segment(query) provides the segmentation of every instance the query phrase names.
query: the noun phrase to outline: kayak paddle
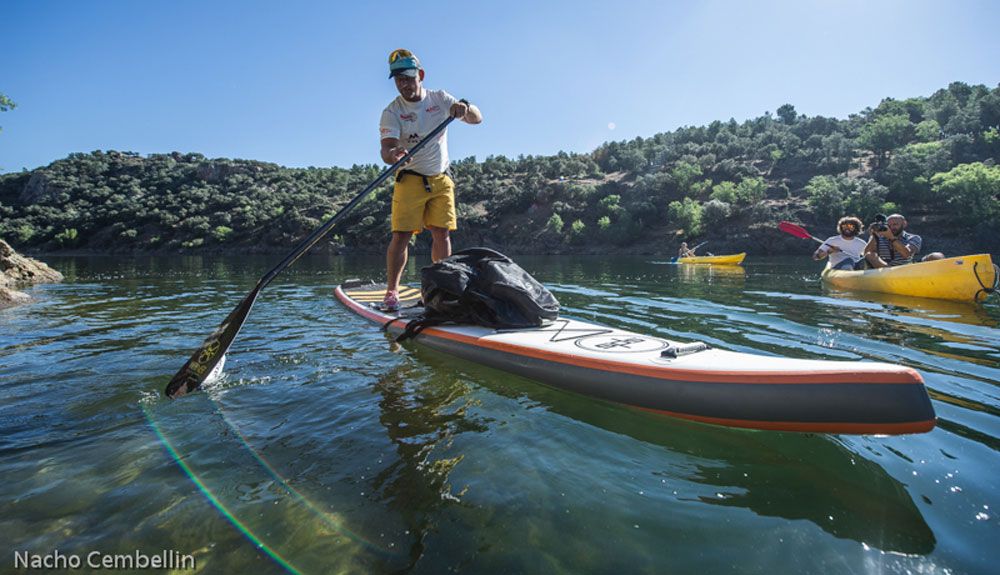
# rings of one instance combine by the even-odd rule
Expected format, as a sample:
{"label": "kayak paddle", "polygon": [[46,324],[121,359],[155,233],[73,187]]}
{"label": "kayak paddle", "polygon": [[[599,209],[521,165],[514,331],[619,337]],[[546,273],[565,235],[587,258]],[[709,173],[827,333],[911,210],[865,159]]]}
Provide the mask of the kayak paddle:
{"label": "kayak paddle", "polygon": [[707,240],[698,244],[689,250],[692,254],[699,248],[703,246],[709,242]]}
{"label": "kayak paddle", "polygon": [[[803,239],[811,239],[821,244],[825,244],[825,241],[815,237],[810,234],[803,227],[787,221],[781,221],[778,225],[779,229],[784,232]],[[856,260],[863,259],[863,254],[856,254],[844,251],[844,253]],[[835,246],[831,246],[833,249]]]}
{"label": "kayak paddle", "polygon": [[[696,250],[704,245],[708,243],[708,241],[707,240],[698,244],[692,248],[687,249],[692,255],[688,256],[682,256],[685,257],[695,257],[694,254],[695,250]],[[673,261],[675,261],[679,258],[674,256]]]}
{"label": "kayak paddle", "polygon": [[808,233],[803,227],[787,221],[781,221],[778,225],[779,230],[802,239],[811,239],[822,244],[823,241]]}
{"label": "kayak paddle", "polygon": [[389,176],[408,161],[411,157],[431,140],[439,135],[455,118],[449,116],[394,164],[387,168],[370,184],[335,214],[295,247],[291,253],[261,278],[253,289],[202,344],[185,364],[173,377],[165,389],[165,393],[168,397],[177,398],[197,389],[205,380],[222,359],[248,316],[259,293],[282,271],[293,263],[329,232],[331,228]]}

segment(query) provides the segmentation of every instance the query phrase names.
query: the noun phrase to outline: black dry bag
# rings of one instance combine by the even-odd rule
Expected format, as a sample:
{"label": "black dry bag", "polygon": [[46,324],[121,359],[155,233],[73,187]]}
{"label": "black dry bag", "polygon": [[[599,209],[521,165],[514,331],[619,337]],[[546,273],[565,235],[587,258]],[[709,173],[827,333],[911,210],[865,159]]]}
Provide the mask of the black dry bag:
{"label": "black dry bag", "polygon": [[508,257],[493,250],[477,247],[460,251],[421,270],[421,290],[425,311],[422,316],[411,321],[406,330],[398,339],[402,341],[419,333],[423,328],[444,323],[472,324],[501,329],[541,327],[558,318],[559,303],[547,289]]}

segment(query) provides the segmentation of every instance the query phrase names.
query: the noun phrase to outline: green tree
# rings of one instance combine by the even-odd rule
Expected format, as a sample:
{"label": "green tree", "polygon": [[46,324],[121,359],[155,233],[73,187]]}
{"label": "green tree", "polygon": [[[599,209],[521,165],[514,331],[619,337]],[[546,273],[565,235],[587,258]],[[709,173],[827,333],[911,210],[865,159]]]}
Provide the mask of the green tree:
{"label": "green tree", "polygon": [[77,244],[78,238],[78,231],[74,228],[68,228],[70,229],[65,229],[54,237],[55,241],[62,247],[71,247]]}
{"label": "green tree", "polygon": [[671,172],[674,181],[681,194],[688,194],[693,183],[703,174],[702,169],[697,163],[682,162],[677,163]]}
{"label": "green tree", "polygon": [[903,146],[912,139],[915,128],[906,115],[900,114],[880,117],[862,128],[858,143],[874,152],[878,163],[876,167],[882,167],[889,152]]}
{"label": "green tree", "polygon": [[709,178],[692,183],[690,187],[689,192],[692,197],[699,198],[706,196],[712,187],[712,182]]}
{"label": "green tree", "polygon": [[952,206],[954,213],[961,216],[970,216],[975,223],[994,220],[1000,213],[1000,167],[987,165],[980,162],[968,164],[961,164],[947,172],[935,174],[931,179],[934,193],[940,195]]}
{"label": "green tree", "polygon": [[736,202],[736,184],[730,181],[723,181],[713,187],[710,197],[711,200],[717,200],[728,204],[732,204]]}
{"label": "green tree", "polygon": [[842,177],[838,179],[838,184],[844,192],[843,215],[855,215],[866,221],[877,213],[883,213],[897,211],[896,209],[888,209],[885,200],[888,193],[888,188],[869,178],[861,178],[855,179]]}
{"label": "green tree", "polygon": [[885,199],[888,191],[886,187],[873,180],[866,178],[850,178],[843,176],[824,176],[813,177],[805,188],[808,203],[819,221],[824,224],[833,222],[845,215],[856,215],[864,220],[885,209]]}
{"label": "green tree", "polygon": [[[0,112],[5,112],[15,108],[16,104],[12,101],[4,94],[0,93]],[[2,127],[0,127],[0,131],[2,131]]]}
{"label": "green tree", "polygon": [[781,121],[782,122],[790,125],[795,123],[797,116],[794,106],[790,104],[785,104],[776,109],[776,114]]}
{"label": "green tree", "polygon": [[702,208],[702,219],[704,223],[710,226],[717,226],[722,224],[729,218],[732,213],[731,205],[717,199],[712,199],[704,204]]}
{"label": "green tree", "polygon": [[763,178],[757,177],[752,178],[745,178],[737,185],[735,194],[737,202],[741,203],[745,205],[750,205],[759,202],[765,198],[767,185]]}
{"label": "green tree", "polygon": [[702,207],[697,201],[690,198],[684,198],[683,201],[673,201],[668,206],[668,216],[678,227],[683,229],[688,236],[696,236],[701,232],[702,224]]}
{"label": "green tree", "polygon": [[586,226],[582,220],[576,219],[571,223],[570,230],[570,241],[575,244],[583,243],[586,237],[585,232]]}
{"label": "green tree", "polygon": [[562,232],[564,226],[564,222],[561,216],[557,213],[553,213],[548,220],[545,227],[546,230],[558,234]]}
{"label": "green tree", "polygon": [[597,222],[599,228],[602,232],[606,232],[610,230],[611,222],[610,218],[606,215],[599,218]]}
{"label": "green tree", "polygon": [[951,164],[950,150],[938,141],[908,144],[895,154],[886,168],[884,182],[888,184],[893,200],[908,203],[924,203],[931,199],[931,185],[930,180],[933,175],[947,170]]}
{"label": "green tree", "polygon": [[818,220],[823,223],[834,221],[843,215],[844,194],[837,182],[837,177],[822,175],[811,178],[805,187],[807,202]]}
{"label": "green tree", "polygon": [[214,239],[218,242],[225,242],[232,235],[233,229],[229,227],[225,226],[216,226],[212,231],[212,235]]}
{"label": "green tree", "polygon": [[941,139],[941,128],[937,121],[933,119],[929,119],[922,121],[915,126],[915,137],[920,142],[933,142]]}

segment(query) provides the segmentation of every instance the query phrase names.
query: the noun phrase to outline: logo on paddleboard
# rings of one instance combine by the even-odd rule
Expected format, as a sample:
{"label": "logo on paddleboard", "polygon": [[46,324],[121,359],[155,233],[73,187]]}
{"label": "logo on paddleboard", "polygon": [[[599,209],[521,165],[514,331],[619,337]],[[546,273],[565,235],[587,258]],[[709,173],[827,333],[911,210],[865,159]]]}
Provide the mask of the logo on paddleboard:
{"label": "logo on paddleboard", "polygon": [[575,341],[575,345],[583,349],[598,352],[623,353],[637,353],[657,351],[668,347],[667,342],[660,340],[632,334],[602,334],[579,338]]}

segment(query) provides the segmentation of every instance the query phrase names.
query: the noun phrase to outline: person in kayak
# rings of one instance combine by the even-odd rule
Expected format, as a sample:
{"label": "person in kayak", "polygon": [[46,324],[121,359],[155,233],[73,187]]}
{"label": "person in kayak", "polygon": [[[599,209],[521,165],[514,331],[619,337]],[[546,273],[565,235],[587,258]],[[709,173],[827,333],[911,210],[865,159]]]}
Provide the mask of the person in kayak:
{"label": "person in kayak", "polygon": [[687,242],[682,242],[678,251],[677,259],[678,258],[691,257],[695,256],[694,251],[688,248]]}
{"label": "person in kayak", "polygon": [[839,235],[829,237],[819,246],[812,256],[814,260],[819,261],[829,256],[829,264],[832,269],[844,270],[857,269],[864,265],[864,254],[867,244],[863,239],[859,237],[864,223],[858,218],[853,216],[842,217],[838,222],[837,227]]}
{"label": "person in kayak", "polygon": [[[407,249],[412,235],[428,228],[432,236],[432,258],[435,262],[451,255],[450,231],[458,228],[454,195],[454,183],[448,173],[450,163],[447,147],[447,130],[434,141],[430,142],[409,160],[405,168],[397,171],[392,201],[391,220],[392,237],[387,250],[387,287],[383,302],[384,309],[394,311],[399,307],[398,289],[408,256]],[[393,50],[389,57],[390,78],[394,79],[399,95],[383,110],[380,121],[381,157],[388,164],[393,164],[406,154],[408,146],[414,145],[450,115],[469,124],[478,124],[483,120],[479,109],[465,100],[460,100],[443,90],[426,90],[423,85],[425,73],[417,56],[407,50]]]}
{"label": "person in kayak", "polygon": [[[912,263],[922,247],[922,240],[921,236],[905,231],[908,222],[903,215],[897,213],[889,216],[882,222],[876,215],[876,221],[869,226],[869,234],[870,238],[865,249],[865,258],[870,268],[881,268],[908,264]],[[924,257],[922,261],[929,261],[944,258],[943,254],[939,252],[934,252]]]}

